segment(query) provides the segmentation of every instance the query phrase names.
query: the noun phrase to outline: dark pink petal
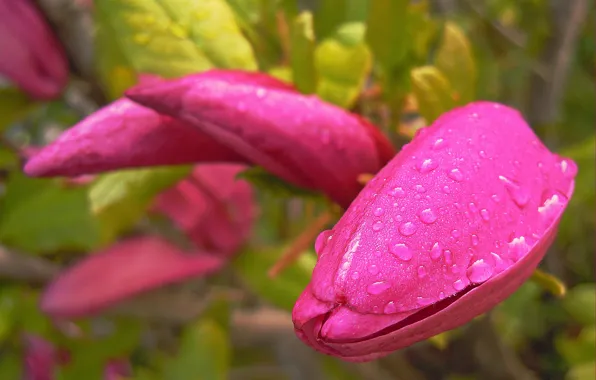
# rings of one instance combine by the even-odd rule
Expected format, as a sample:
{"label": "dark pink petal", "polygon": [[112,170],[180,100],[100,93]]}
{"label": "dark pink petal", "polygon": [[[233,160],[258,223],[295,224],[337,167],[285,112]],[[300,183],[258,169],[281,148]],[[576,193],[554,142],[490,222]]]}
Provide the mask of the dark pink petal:
{"label": "dark pink petal", "polygon": [[177,184],[172,188],[159,195],[156,201],[156,210],[171,218],[195,243],[198,247],[227,256],[237,253],[239,248],[248,239],[257,214],[257,210],[251,186],[245,180],[236,180],[236,176],[247,167],[242,165],[222,164],[204,164],[196,166],[190,176]]}
{"label": "dark pink petal", "polygon": [[57,365],[57,358],[58,352],[53,344],[36,335],[30,334],[26,334],[24,337],[24,344],[25,348],[24,355],[24,380],[54,380],[54,371]]}
{"label": "dark pink petal", "polygon": [[313,96],[304,96],[294,91],[263,85],[254,75],[263,78],[263,74],[217,71],[194,75],[153,85],[140,86],[128,92],[127,96],[139,103],[187,122],[244,157],[249,161],[296,185],[323,191],[340,204],[347,206],[361,189],[356,177],[363,173],[375,173],[393,156],[393,150],[387,139],[372,126],[357,116],[324,102]]}
{"label": "dark pink petal", "polygon": [[544,255],[555,236],[557,224],[572,194],[577,168],[573,162],[550,152],[515,110],[495,103],[477,102],[445,114],[431,126],[422,130],[362,191],[332,231],[326,231],[318,241],[317,250],[319,257],[311,282],[294,309],[294,321],[299,337],[319,350],[353,361],[370,360],[458,326],[487,311],[506,298],[527,279]]}
{"label": "dark pink petal", "polygon": [[224,263],[222,259],[204,252],[188,254],[159,237],[139,237],[118,243],[103,251],[87,257],[61,274],[44,292],[41,303],[41,309],[50,316],[70,318],[91,315],[124,299],[148,290],[194,277],[210,274],[220,269]]}
{"label": "dark pink petal", "polygon": [[77,176],[127,168],[133,168],[153,166],[187,164],[198,162],[243,162],[241,157],[191,126],[138,105],[127,99],[120,99],[96,112],[65,132],[56,140],[28,161],[24,169],[27,174],[33,176]]}
{"label": "dark pink petal", "polygon": [[68,66],[62,48],[43,18],[30,0],[0,0],[0,58],[0,74],[10,79],[34,98],[47,99],[58,96],[66,84],[68,77]]}
{"label": "dark pink petal", "polygon": [[132,371],[131,366],[128,360],[120,359],[115,359],[109,361],[104,370],[104,380],[124,380],[128,378],[132,375]]}

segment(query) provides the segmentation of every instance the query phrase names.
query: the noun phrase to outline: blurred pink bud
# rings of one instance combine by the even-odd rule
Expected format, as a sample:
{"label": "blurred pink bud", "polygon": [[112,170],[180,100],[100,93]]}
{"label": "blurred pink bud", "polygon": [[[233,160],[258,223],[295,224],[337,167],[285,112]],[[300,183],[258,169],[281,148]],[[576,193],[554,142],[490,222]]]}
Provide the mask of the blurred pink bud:
{"label": "blurred pink bud", "polygon": [[118,243],[103,251],[87,257],[62,273],[46,288],[41,301],[41,309],[50,316],[68,318],[88,316],[100,311],[136,294],[193,277],[203,276],[218,271],[226,261],[213,254],[202,251],[191,253],[184,252],[168,242],[158,237],[147,236],[134,238]]}
{"label": "blurred pink bud", "polygon": [[53,345],[53,344],[38,336],[33,334],[26,334],[24,337],[24,344],[25,348],[24,357],[24,380],[54,380],[54,371],[58,363],[58,351]]}
{"label": "blurred pink bud", "polygon": [[247,73],[236,71],[217,71],[218,75],[209,72],[149,85],[142,85],[127,92],[128,97],[141,104],[188,123],[251,162],[296,185],[322,191],[341,205],[348,206],[362,188],[356,178],[363,173],[375,173],[393,157],[394,152],[389,142],[374,126],[357,116],[320,100],[314,96],[305,96],[287,88],[268,86],[264,80],[256,81],[252,77],[267,78],[264,74]]}
{"label": "blurred pink bud", "polygon": [[241,165],[225,164],[196,165],[191,175],[168,190],[159,195],[156,201],[156,210],[171,218],[184,233],[201,249],[227,256],[237,253],[242,244],[248,239],[257,214],[257,210],[250,184],[242,180],[236,180],[236,176],[246,167]]}
{"label": "blurred pink bud", "polygon": [[44,19],[31,0],[0,0],[0,75],[7,77],[31,96],[40,99],[50,99],[58,96],[66,84],[68,77],[68,66],[62,48]]}
{"label": "blurred pink bud", "polygon": [[115,359],[108,362],[104,369],[104,380],[124,380],[128,378],[132,375],[132,371],[131,366],[128,360],[119,359]]}
{"label": "blurred pink bud", "polygon": [[296,332],[302,340],[321,352],[350,361],[369,361],[461,325],[489,310],[509,296],[531,275],[555,237],[558,223],[573,191],[577,168],[574,162],[551,153],[539,140],[517,111],[496,103],[478,102],[446,113],[431,126],[422,130],[364,189],[332,230],[323,232],[316,241],[315,248],[319,256],[311,282],[296,304],[293,313]]}

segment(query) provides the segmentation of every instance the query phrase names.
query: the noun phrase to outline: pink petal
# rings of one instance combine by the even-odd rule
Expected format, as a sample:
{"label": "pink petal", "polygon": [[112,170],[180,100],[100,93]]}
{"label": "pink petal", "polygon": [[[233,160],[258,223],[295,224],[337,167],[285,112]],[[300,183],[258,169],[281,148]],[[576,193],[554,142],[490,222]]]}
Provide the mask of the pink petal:
{"label": "pink petal", "polygon": [[0,73],[13,81],[33,97],[41,99],[49,99],[58,96],[66,84],[68,77],[68,69],[67,62],[62,49],[49,27],[32,2],[28,0],[15,1],[9,0],[0,0],[0,62]]}
{"label": "pink petal", "polygon": [[137,237],[118,243],[103,251],[87,257],[61,274],[44,292],[41,303],[41,309],[51,316],[68,318],[92,315],[118,302],[142,292],[193,277],[208,275],[220,269],[224,263],[223,260],[205,252],[187,254],[161,238],[155,237]]}
{"label": "pink petal", "polygon": [[156,210],[170,217],[195,243],[198,247],[227,256],[237,253],[241,245],[248,239],[257,214],[257,210],[251,186],[245,180],[236,180],[236,176],[247,167],[241,165],[223,164],[205,164],[196,166],[190,176],[165,192],[159,195],[156,201]]}
{"label": "pink petal", "polygon": [[127,99],[120,99],[96,112],[65,132],[56,140],[28,161],[24,169],[27,174],[33,176],[77,176],[127,168],[168,165],[188,164],[198,162],[242,162],[242,158],[191,126],[138,105]]}
{"label": "pink petal", "polygon": [[26,334],[24,337],[24,344],[25,348],[24,357],[24,380],[54,380],[54,371],[57,365],[57,357],[58,353],[53,344],[36,335],[30,334]]}
{"label": "pink petal", "polygon": [[[572,194],[576,167],[574,163],[549,152],[517,112],[497,103],[477,102],[445,114],[430,127],[424,129],[366,186],[331,232],[327,231],[318,244],[319,260],[314,270],[311,285],[305,292],[310,297],[334,306],[324,312],[324,324],[315,332],[301,334],[309,344],[324,352],[332,350],[348,360],[356,361],[369,360],[458,326],[485,312],[507,297],[526,280],[542,258],[555,236],[557,224]],[[293,317],[298,330],[310,323],[296,309]]]}
{"label": "pink petal", "polygon": [[187,122],[244,157],[249,161],[296,185],[323,191],[340,204],[347,206],[362,188],[357,181],[358,174],[375,173],[393,156],[393,150],[385,137],[360,118],[313,96],[305,96],[292,91],[263,85],[252,78],[253,73],[229,72],[225,78],[220,70],[218,75],[209,72],[148,86],[140,86],[128,92],[127,96],[139,103]]}

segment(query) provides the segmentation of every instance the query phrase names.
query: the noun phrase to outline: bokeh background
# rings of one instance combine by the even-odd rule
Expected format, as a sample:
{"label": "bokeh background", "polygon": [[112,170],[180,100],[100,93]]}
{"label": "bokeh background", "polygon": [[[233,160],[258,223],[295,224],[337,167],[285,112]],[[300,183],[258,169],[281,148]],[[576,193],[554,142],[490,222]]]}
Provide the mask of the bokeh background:
{"label": "bokeh background", "polygon": [[[4,77],[0,91],[0,379],[22,379],[28,367],[50,367],[56,379],[331,379],[450,379],[543,379],[596,380],[594,259],[595,43],[594,2],[587,0],[452,0],[414,1],[394,0],[36,0],[39,7],[64,46],[70,65],[70,80],[62,96],[50,101],[35,101]],[[21,170],[28,148],[46,145],[62,131],[120,95],[145,72],[170,78],[214,67],[257,69],[294,83],[304,92],[314,92],[324,99],[370,118],[399,146],[444,111],[476,99],[495,100],[518,108],[549,148],[576,161],[579,167],[574,196],[560,225],[559,236],[540,266],[567,286],[566,296],[555,296],[542,284],[530,281],[490,313],[462,327],[368,364],[350,364],[317,354],[296,339],[288,312],[309,278],[316,257],[310,250],[274,278],[267,274],[291,242],[314,221],[326,203],[255,170],[246,175],[259,194],[260,216],[250,241],[220,273],[147,292],[96,315],[76,322],[51,320],[38,310],[39,297],[47,283],[62,269],[124,237],[153,232],[172,236],[172,227],[150,212],[150,203],[164,187],[164,179],[134,171],[103,175],[90,183],[70,184],[63,180],[26,178]],[[31,354],[32,346],[61,351],[50,360]],[[189,32],[191,23],[201,26]],[[247,43],[253,52],[242,51]]]}

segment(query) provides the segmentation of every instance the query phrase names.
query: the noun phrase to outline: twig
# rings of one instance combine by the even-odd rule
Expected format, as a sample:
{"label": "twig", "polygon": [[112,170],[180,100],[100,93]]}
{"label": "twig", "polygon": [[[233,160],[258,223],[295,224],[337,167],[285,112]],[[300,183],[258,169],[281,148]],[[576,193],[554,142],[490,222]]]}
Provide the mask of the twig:
{"label": "twig", "polygon": [[0,246],[0,279],[14,281],[21,281],[36,285],[44,284],[52,279],[58,272],[60,268],[55,264],[43,258],[17,253]]}
{"label": "twig", "polygon": [[333,215],[331,211],[326,211],[314,220],[311,225],[298,236],[291,244],[289,248],[285,251],[277,262],[272,266],[268,272],[269,277],[275,277],[291,264],[296,261],[301,254],[309,247],[320,232],[332,219]]}

